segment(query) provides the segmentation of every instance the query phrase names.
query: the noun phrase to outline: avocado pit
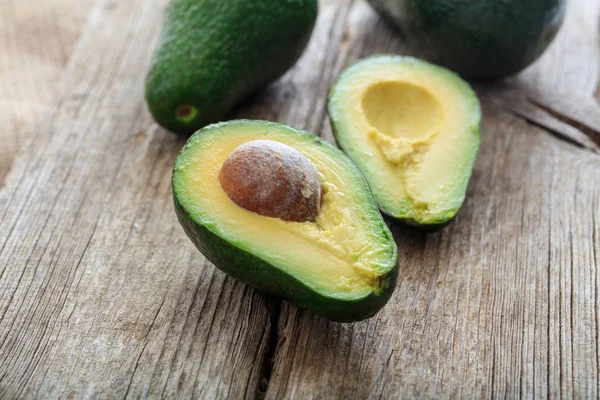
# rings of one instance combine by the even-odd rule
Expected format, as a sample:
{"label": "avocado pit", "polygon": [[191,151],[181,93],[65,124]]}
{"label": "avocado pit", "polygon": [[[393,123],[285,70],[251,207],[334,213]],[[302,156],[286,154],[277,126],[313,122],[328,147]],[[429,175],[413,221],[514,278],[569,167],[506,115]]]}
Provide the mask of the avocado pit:
{"label": "avocado pit", "polygon": [[286,221],[299,222],[314,222],[320,212],[322,185],[315,165],[297,150],[292,147],[276,141],[268,140],[253,140],[238,146],[227,158],[223,164],[219,176],[220,183],[227,196],[238,205],[248,210],[264,216],[278,218]]}

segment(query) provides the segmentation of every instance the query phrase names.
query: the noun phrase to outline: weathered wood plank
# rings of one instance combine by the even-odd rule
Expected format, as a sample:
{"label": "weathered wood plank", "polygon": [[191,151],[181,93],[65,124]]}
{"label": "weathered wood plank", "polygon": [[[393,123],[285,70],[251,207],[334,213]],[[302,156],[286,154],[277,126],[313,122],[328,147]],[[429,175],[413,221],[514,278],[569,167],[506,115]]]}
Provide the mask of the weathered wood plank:
{"label": "weathered wood plank", "polygon": [[[529,72],[504,84],[478,85],[485,111],[484,141],[465,207],[454,223],[442,232],[429,235],[394,227],[401,258],[399,288],[388,306],[375,319],[355,324],[336,324],[256,292],[222,275],[195,251],[178,226],[171,209],[170,167],[183,141],[156,127],[146,112],[143,100],[143,76],[160,23],[164,0],[116,3],[100,0],[65,72],[64,92],[49,119],[19,159],[0,194],[0,397],[254,397],[259,387],[268,398],[437,397],[598,396],[599,344],[600,156],[577,148],[514,116],[498,98],[510,90],[541,103],[540,89],[559,79],[573,80],[578,61],[557,61],[551,54]],[[360,57],[376,53],[407,52],[398,36],[361,0],[323,0],[314,37],[301,62],[281,80],[243,104],[231,116],[275,120],[310,129],[331,140],[325,105],[328,89],[340,70]],[[587,78],[598,76],[597,26],[588,24],[600,8],[591,0],[572,1],[568,25],[552,53],[567,40],[585,49],[580,52],[569,47],[569,54],[585,57]],[[537,124],[583,136],[582,128],[549,113]],[[587,85],[559,81],[563,98],[590,97],[593,90]],[[580,28],[571,28],[580,20],[588,21]]]}
{"label": "weathered wood plank", "polygon": [[232,396],[255,396],[270,332],[270,300],[215,271],[191,245],[176,222],[172,208],[170,177],[173,160],[184,141],[157,128],[145,110],[143,95],[143,78],[161,23],[164,1],[101,2],[97,5],[66,71],[65,90],[55,110],[16,163],[0,196],[0,397],[157,397],[190,396],[210,398]]}
{"label": "weathered wood plank", "polygon": [[13,0],[3,0],[0,18],[0,94],[0,181],[0,188],[3,184],[4,179],[17,152],[31,135],[40,117],[49,111],[60,90],[59,82],[65,67],[95,0],[56,0],[48,2]]}
{"label": "weathered wood plank", "polygon": [[[485,108],[483,144],[464,209],[453,224],[440,233],[426,235],[398,227],[393,229],[400,248],[400,278],[398,288],[389,305],[373,320],[351,325],[332,323],[283,303],[278,332],[280,338],[266,398],[387,398],[399,396],[437,398],[490,397],[596,397],[600,391],[598,385],[599,368],[598,291],[600,204],[600,156],[558,140],[540,129],[512,116],[496,101],[507,90],[519,90],[523,98],[543,99],[541,90],[533,91],[535,86],[558,89],[566,104],[572,96],[591,98],[598,71],[597,2],[580,0],[571,2],[568,21],[559,41],[541,63],[509,84],[478,85]],[[407,53],[400,40],[362,1],[353,2],[345,30],[350,51],[332,73],[361,56],[384,52]],[[551,119],[553,115],[545,115],[547,125],[564,131],[569,121]],[[568,42],[570,59],[559,61]],[[568,126],[570,133],[582,134],[578,126]],[[326,120],[321,134],[330,136]],[[584,19],[584,27],[573,28]],[[600,112],[597,103],[592,112]]]}

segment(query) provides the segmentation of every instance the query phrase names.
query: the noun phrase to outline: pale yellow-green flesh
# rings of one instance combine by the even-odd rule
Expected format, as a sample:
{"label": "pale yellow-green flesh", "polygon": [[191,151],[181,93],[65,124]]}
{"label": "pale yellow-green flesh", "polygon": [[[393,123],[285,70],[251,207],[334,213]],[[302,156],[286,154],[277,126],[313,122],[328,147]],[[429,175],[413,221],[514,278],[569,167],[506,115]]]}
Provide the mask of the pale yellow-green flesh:
{"label": "pale yellow-green flesh", "polygon": [[340,131],[338,138],[345,150],[363,171],[382,209],[395,216],[427,223],[450,219],[459,209],[464,199],[466,188],[479,145],[479,124],[480,114],[478,102],[466,84],[457,84],[458,78],[425,65],[415,66],[412,62],[401,66],[396,62],[377,62],[365,68],[349,71],[338,85],[333,100]]}
{"label": "pale yellow-green flesh", "polygon": [[[372,291],[376,283],[379,267],[384,268],[389,264],[389,243],[381,244],[381,228],[369,223],[370,216],[361,211],[365,199],[354,200],[352,193],[354,182],[348,171],[331,159],[323,157],[319,145],[288,135],[278,134],[276,130],[261,132],[246,131],[239,127],[231,127],[237,132],[221,136],[213,135],[204,145],[194,147],[187,156],[188,163],[183,168],[183,179],[186,183],[182,194],[190,200],[185,203],[196,205],[197,210],[190,210],[192,214],[202,215],[213,222],[212,228],[218,231],[221,236],[230,242],[252,250],[253,254],[279,267],[287,268],[287,272],[309,286],[336,297],[344,297],[344,293],[355,295]],[[294,147],[316,165],[323,185],[323,196],[322,207],[316,222],[287,222],[277,218],[266,217],[247,210],[232,202],[221,187],[218,177],[223,162],[234,149],[243,143],[257,139],[275,140]],[[366,198],[367,204],[374,209],[374,205]],[[358,196],[366,196],[362,191]]]}

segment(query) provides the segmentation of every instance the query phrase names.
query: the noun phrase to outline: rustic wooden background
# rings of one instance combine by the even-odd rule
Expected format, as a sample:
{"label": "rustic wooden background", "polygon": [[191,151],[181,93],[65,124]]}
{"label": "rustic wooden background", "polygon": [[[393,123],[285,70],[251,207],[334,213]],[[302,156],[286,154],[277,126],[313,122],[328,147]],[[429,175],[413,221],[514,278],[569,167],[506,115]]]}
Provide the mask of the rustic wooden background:
{"label": "rustic wooden background", "polygon": [[[0,398],[119,398],[123,397],[290,398],[490,397],[597,397],[600,393],[600,155],[600,109],[598,102],[600,1],[571,0],[564,29],[543,60],[520,75],[502,82],[475,84],[485,110],[483,142],[464,208],[454,223],[440,233],[426,234],[393,228],[400,250],[400,277],[397,291],[386,308],[372,320],[351,324],[334,323],[253,290],[225,276],[204,260],[183,234],[171,209],[170,168],[184,140],[156,127],[143,103],[143,78],[161,25],[165,0],[0,0],[0,271]],[[304,57],[284,78],[244,103],[231,117],[261,118],[292,124],[332,139],[325,108],[329,86],[341,70],[358,58],[377,53],[408,53],[400,38],[361,0],[322,0],[316,32]]]}

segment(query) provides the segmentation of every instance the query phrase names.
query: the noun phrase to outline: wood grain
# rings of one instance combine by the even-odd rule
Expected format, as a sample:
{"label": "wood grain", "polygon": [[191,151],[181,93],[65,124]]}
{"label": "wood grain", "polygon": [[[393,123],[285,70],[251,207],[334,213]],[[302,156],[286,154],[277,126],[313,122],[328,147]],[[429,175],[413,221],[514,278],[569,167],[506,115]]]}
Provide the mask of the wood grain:
{"label": "wood grain", "polygon": [[[162,17],[165,0],[98,1],[64,73],[60,98],[15,163],[0,194],[0,398],[180,398],[328,398],[599,397],[599,374],[600,158],[595,152],[594,114],[599,112],[594,97],[599,68],[598,21],[600,6],[595,0],[571,0],[567,23],[556,43],[537,65],[518,77],[494,84],[477,83],[485,114],[483,142],[464,209],[450,226],[440,233],[428,234],[392,227],[401,252],[398,288],[388,306],[372,320],[354,324],[337,324],[259,293],[224,276],[195,251],[179,227],[173,214],[169,178],[173,159],[184,141],[154,125],[143,102],[143,78]],[[282,79],[242,104],[230,117],[259,118],[292,124],[333,140],[326,113],[326,98],[331,84],[341,70],[358,58],[377,53],[408,53],[397,34],[361,0],[321,0],[319,20],[309,48],[298,64]],[[505,101],[512,95],[527,103],[527,113]],[[584,98],[588,112],[573,111],[578,99]]]}
{"label": "wood grain", "polygon": [[[336,324],[284,304],[279,323],[277,352],[266,398],[388,398],[396,396],[438,398],[489,397],[597,397],[599,392],[598,291],[600,204],[600,157],[554,138],[514,115],[497,98],[506,98],[507,92],[517,90],[530,107],[537,105],[527,99],[550,104],[554,95],[592,98],[599,57],[596,30],[598,3],[573,0],[563,34],[547,56],[513,83],[478,84],[485,112],[482,152],[477,163],[465,207],[455,222],[441,233],[425,235],[397,227],[393,230],[400,248],[400,286],[388,306],[372,320],[352,325]],[[362,1],[331,4],[330,14],[344,18],[345,34],[329,39],[342,48],[336,69],[325,78],[331,80],[341,67],[360,57],[376,53],[407,52],[395,35]],[[595,152],[594,142],[578,128],[546,112],[544,124],[561,132],[570,132]],[[557,49],[565,48],[568,40],[570,59],[558,62]],[[574,28],[583,19],[592,30]],[[321,133],[330,136],[325,119]],[[573,109],[577,102],[563,102]],[[545,92],[534,87],[553,87]],[[564,107],[560,113],[571,115]]]}
{"label": "wood grain", "polygon": [[254,396],[270,332],[269,303],[264,297],[215,271],[198,253],[184,236],[173,214],[170,185],[171,164],[184,141],[155,127],[145,109],[142,78],[162,19],[163,3],[143,1],[113,3],[100,1],[68,67],[66,88],[54,112],[16,163],[0,196],[0,398],[165,396],[225,397],[229,394]]}
{"label": "wood grain", "polygon": [[50,109],[60,91],[60,82],[62,74],[95,0],[57,0],[40,2],[31,0],[3,0],[0,4],[3,8],[0,17],[0,94],[0,179],[0,188],[18,151],[32,134],[38,122]]}

